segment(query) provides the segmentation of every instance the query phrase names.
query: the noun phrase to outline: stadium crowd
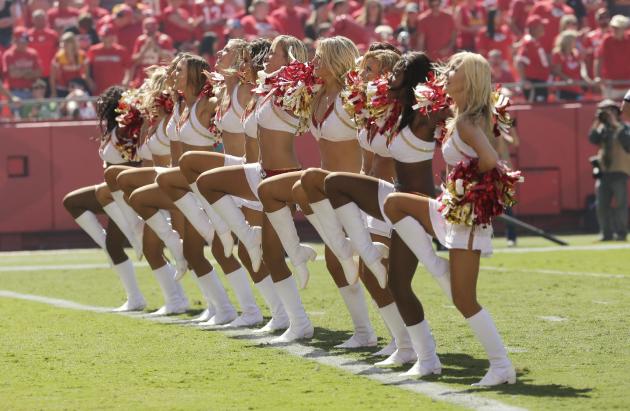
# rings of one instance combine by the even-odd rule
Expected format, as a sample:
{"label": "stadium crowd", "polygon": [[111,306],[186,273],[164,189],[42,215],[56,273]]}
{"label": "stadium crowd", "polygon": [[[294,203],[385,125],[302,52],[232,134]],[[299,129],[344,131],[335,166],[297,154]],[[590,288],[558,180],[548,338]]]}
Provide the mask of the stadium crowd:
{"label": "stadium crowd", "polygon": [[[68,115],[86,117],[93,116],[93,109],[88,102],[77,103],[68,109],[67,104],[49,103],[22,105],[17,101],[31,98],[97,95],[113,84],[138,86],[146,76],[144,68],[169,60],[179,51],[190,51],[203,56],[213,66],[217,53],[230,38],[272,38],[280,34],[289,34],[304,40],[313,54],[318,39],[338,35],[346,36],[356,43],[361,51],[374,40],[390,42],[403,50],[425,50],[433,59],[445,59],[458,50],[476,51],[488,58],[492,65],[494,80],[498,83],[514,83],[516,95],[533,102],[556,101],[573,101],[600,94],[615,99],[622,97],[630,79],[630,66],[624,60],[630,52],[630,20],[622,15],[611,16],[603,0],[363,0],[125,0],[121,3],[110,0],[43,0],[0,0],[0,48],[3,85],[2,94],[17,104],[12,113],[20,118],[34,119]],[[550,82],[563,82],[552,87],[535,85]],[[12,115],[6,109],[2,115]]]}

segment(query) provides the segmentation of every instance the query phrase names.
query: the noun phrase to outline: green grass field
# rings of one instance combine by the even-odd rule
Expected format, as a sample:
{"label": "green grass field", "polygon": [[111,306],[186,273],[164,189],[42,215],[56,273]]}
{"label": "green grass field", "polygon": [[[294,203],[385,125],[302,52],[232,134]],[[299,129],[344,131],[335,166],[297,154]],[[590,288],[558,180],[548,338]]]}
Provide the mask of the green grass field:
{"label": "green grass field", "polygon": [[[48,409],[187,409],[237,410],[280,409],[300,410],[341,409],[459,409],[463,406],[403,389],[397,384],[384,384],[338,368],[321,364],[251,340],[177,324],[167,324],[114,314],[72,310],[31,301],[0,297],[0,409],[19,410]],[[502,249],[504,240],[496,240],[497,254],[483,261],[478,293],[481,303],[492,313],[519,374],[517,385],[483,389],[469,387],[484,374],[488,362],[465,322],[421,267],[413,281],[436,337],[443,366],[443,375],[426,379],[450,391],[498,401],[501,405],[540,410],[587,410],[630,409],[630,248],[621,243],[611,243],[618,248],[597,248],[593,236],[566,237],[573,248],[561,250],[538,238],[520,238],[518,252]],[[89,305],[112,307],[123,303],[123,293],[115,272],[105,266],[105,255],[97,250],[64,250],[56,252],[0,253],[0,290],[64,299]],[[351,320],[321,260],[311,265],[311,283],[301,296],[316,328],[314,340],[304,344],[358,361],[373,362],[372,349],[349,352],[332,348],[351,334]],[[140,285],[152,310],[161,305],[161,293],[148,267],[141,263],[137,269]],[[189,275],[183,281],[193,307],[183,320],[202,311],[201,295]],[[370,314],[383,346],[389,337],[373,306]]]}

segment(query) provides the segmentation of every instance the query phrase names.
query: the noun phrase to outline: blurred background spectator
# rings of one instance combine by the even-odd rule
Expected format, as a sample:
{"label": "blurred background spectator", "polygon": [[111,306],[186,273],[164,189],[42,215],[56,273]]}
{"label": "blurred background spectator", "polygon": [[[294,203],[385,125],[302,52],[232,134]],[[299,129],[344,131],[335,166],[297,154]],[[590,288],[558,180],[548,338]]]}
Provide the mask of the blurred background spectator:
{"label": "blurred background spectator", "polygon": [[522,88],[527,100],[531,102],[547,102],[548,90],[546,87],[534,87],[549,80],[550,71],[549,60],[540,40],[543,36],[545,32],[545,28],[548,22],[533,14],[527,21],[527,33],[520,42],[520,46],[516,58],[516,63]]}
{"label": "blurred background spectator", "polygon": [[13,29],[15,21],[15,6],[13,0],[0,0],[0,48],[5,49],[9,48],[11,44]]}
{"label": "blurred background spectator", "polygon": [[[40,102],[35,101],[21,105],[19,112],[20,118],[26,120],[45,120],[56,119],[60,117],[57,103],[53,102]],[[42,79],[38,79],[33,83],[31,92],[33,99],[44,99],[47,91],[47,84]]]}
{"label": "blurred background spectator", "polygon": [[423,50],[433,59],[444,59],[451,55],[455,50],[455,44],[457,36],[457,32],[455,22],[451,14],[442,9],[441,0],[428,0],[428,9],[419,15],[417,20],[416,27],[417,36],[416,47],[421,50]]}
{"label": "blurred background spectator", "polygon": [[144,33],[134,42],[132,59],[133,69],[131,86],[138,88],[146,77],[145,69],[151,66],[170,60],[174,55],[174,41],[166,34],[158,31],[158,21],[153,17],[146,17],[143,23],[143,29]]}
{"label": "blurred background spectator", "polygon": [[582,99],[584,88],[578,84],[581,80],[590,82],[585,66],[583,57],[576,47],[578,32],[574,30],[564,30],[556,37],[556,44],[553,50],[551,62],[551,70],[555,81],[562,81],[575,84],[564,85],[557,87],[557,99],[561,101],[576,101]]}
{"label": "blurred background spectator", "polygon": [[630,64],[628,64],[628,56],[630,56],[630,37],[626,31],[630,25],[630,21],[627,17],[620,15],[614,15],[610,23],[611,32],[604,36],[595,56],[594,69],[595,80],[601,84],[604,97],[612,99],[622,99],[628,86],[627,84],[614,84],[610,82],[630,79]]}
{"label": "blurred background spectator", "polygon": [[42,72],[42,66],[40,58],[36,50],[29,46],[29,38],[28,34],[24,28],[19,27],[14,30],[13,37],[13,45],[3,53],[2,64],[5,81],[11,93],[21,99],[27,99],[32,97],[32,88],[33,84],[40,76]]}
{"label": "blurred background spectator", "polygon": [[71,6],[73,0],[57,0],[57,5],[51,8],[47,12],[48,22],[50,27],[55,30],[60,34],[68,28],[77,26],[80,12],[77,8]]}
{"label": "blurred background spectator", "polygon": [[71,80],[80,79],[87,83],[87,64],[86,53],[79,48],[78,42],[76,36],[71,32],[66,32],[61,37],[59,49],[53,59],[51,66],[50,79],[51,97],[64,97],[68,95],[69,91],[69,84]]}
{"label": "blurred background spectator", "polygon": [[47,27],[46,13],[42,10],[35,10],[32,15],[33,27],[28,32],[31,49],[32,47],[37,53],[41,62],[41,75],[43,78],[47,85],[47,91],[49,94],[48,85],[51,63],[56,52],[59,42],[59,37],[57,32]]}
{"label": "blurred background spectator", "polygon": [[89,75],[93,83],[93,95],[100,95],[104,90],[110,86],[118,84],[127,84],[129,81],[131,65],[131,60],[125,47],[117,43],[117,38],[113,26],[107,25],[101,28],[100,35],[102,42],[93,46],[88,50],[87,55],[89,70]]}

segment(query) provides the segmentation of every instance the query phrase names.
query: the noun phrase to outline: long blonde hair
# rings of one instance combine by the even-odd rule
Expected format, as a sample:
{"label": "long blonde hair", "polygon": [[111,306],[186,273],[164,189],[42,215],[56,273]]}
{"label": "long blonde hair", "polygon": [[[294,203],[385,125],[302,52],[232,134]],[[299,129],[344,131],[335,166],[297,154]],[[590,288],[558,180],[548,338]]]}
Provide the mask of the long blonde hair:
{"label": "long blonde hair", "polygon": [[308,59],[308,51],[304,43],[300,40],[293,36],[287,35],[280,35],[275,37],[270,48],[274,49],[278,46],[281,47],[288,59],[291,59],[291,57],[301,62],[306,62]]}
{"label": "long blonde hair", "polygon": [[236,54],[233,62],[230,67],[223,70],[224,74],[233,75],[237,74],[240,67],[243,61],[244,61],[245,55],[248,51],[248,42],[241,39],[235,38],[228,41],[225,47],[230,47]]}
{"label": "long blonde hair", "polygon": [[386,73],[391,72],[396,63],[401,59],[401,55],[391,50],[385,50],[381,49],[377,50],[369,51],[364,54],[359,65],[359,69],[364,69],[367,59],[373,59],[377,61],[379,65],[379,71]]}
{"label": "long blonde hair", "polygon": [[316,52],[319,56],[321,60],[321,66],[327,70],[335,79],[339,86],[344,85],[344,78],[345,74],[354,68],[356,64],[356,60],[359,58],[360,54],[355,44],[348,38],[341,36],[333,36],[335,37],[321,39],[318,44]]}
{"label": "long blonde hair", "polygon": [[578,37],[578,32],[574,30],[564,30],[556,37],[554,46],[553,53],[560,53],[564,54],[565,51],[572,51],[567,48],[569,47],[571,41],[576,41]]}
{"label": "long blonde hair", "polygon": [[494,144],[494,139],[492,131],[493,125],[493,103],[491,75],[490,65],[484,57],[478,54],[470,52],[460,52],[453,55],[445,65],[437,65],[435,70],[443,76],[454,68],[464,71],[465,85],[463,93],[467,98],[466,104],[463,111],[461,107],[455,106],[454,117],[447,121],[447,131],[452,132],[457,122],[463,118],[481,127],[491,143]]}
{"label": "long blonde hair", "polygon": [[139,98],[140,96],[142,111],[149,114],[152,117],[157,116],[157,114],[154,106],[157,98],[161,93],[167,89],[168,70],[166,66],[152,66],[146,70],[148,76],[144,81],[140,89]]}

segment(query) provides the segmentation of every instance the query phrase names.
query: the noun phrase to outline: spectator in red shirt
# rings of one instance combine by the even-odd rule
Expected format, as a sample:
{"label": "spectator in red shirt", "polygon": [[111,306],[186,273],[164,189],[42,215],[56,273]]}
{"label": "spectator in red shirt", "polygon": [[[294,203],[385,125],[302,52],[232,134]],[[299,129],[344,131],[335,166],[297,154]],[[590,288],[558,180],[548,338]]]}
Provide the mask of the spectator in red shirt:
{"label": "spectator in red shirt", "polygon": [[504,59],[501,51],[496,49],[491,50],[486,54],[488,55],[487,59],[490,65],[491,71],[491,78],[493,83],[498,84],[514,83],[515,81],[514,77],[512,73],[509,69],[509,63]]}
{"label": "spectator in red shirt", "polygon": [[283,0],[279,3],[283,5],[272,12],[271,17],[276,21],[279,33],[291,35],[299,39],[303,39],[305,36],[304,27],[310,13],[309,11],[301,7],[296,7],[293,0]]}
{"label": "spectator in red shirt", "polygon": [[169,0],[170,6],[163,11],[162,18],[162,25],[164,33],[171,38],[177,48],[183,43],[193,41],[195,29],[194,20],[190,14],[183,6],[183,0]]}
{"label": "spectator in red shirt", "polygon": [[418,5],[415,3],[403,3],[397,4],[396,0],[380,0],[379,4],[380,3],[383,7],[383,24],[388,25],[393,28],[397,28],[401,25],[406,6],[409,4]]}
{"label": "spectator in red shirt", "polygon": [[[573,30],[565,30],[558,35],[552,55],[551,64],[551,70],[554,77],[554,81],[564,81],[570,83],[576,83],[582,80],[590,82],[586,70],[583,58],[576,46],[578,36],[578,32]],[[582,86],[575,84],[570,84],[557,87],[557,100],[572,101],[581,100],[584,91]]]}
{"label": "spectator in red shirt", "polygon": [[75,34],[71,32],[66,32],[61,36],[60,47],[53,59],[51,67],[50,79],[51,97],[65,97],[69,91],[68,87],[71,80],[82,79],[87,85],[87,73],[88,69],[86,55],[84,51],[80,49]]}
{"label": "spectator in red shirt", "polygon": [[455,44],[457,33],[454,20],[451,14],[446,12],[441,9],[441,0],[428,0],[429,9],[419,15],[417,21],[416,27],[417,33],[417,40],[416,45],[419,50],[424,50],[433,60],[439,60],[448,58],[454,51]]}
{"label": "spectator in red shirt", "polygon": [[523,91],[528,101],[533,102],[547,102],[548,92],[547,87],[532,87],[539,83],[545,83],[549,79],[550,69],[547,55],[539,40],[544,34],[545,28],[547,21],[535,15],[528,18],[527,23],[528,34],[526,34],[520,43],[520,46],[515,59]]}
{"label": "spectator in red shirt", "polygon": [[59,33],[61,33],[70,27],[77,26],[79,14],[79,10],[71,6],[71,0],[58,0],[58,6],[49,9],[47,13],[49,26]]}
{"label": "spectator in red shirt", "polygon": [[101,43],[91,46],[87,53],[87,57],[89,69],[90,77],[94,86],[93,95],[100,95],[107,88],[113,85],[126,84],[129,80],[130,59],[128,54],[124,47],[116,42],[116,33],[112,25],[105,25],[100,31]]}
{"label": "spectator in red shirt", "polygon": [[271,17],[269,13],[269,5],[266,0],[254,0],[248,10],[250,14],[243,17],[240,20],[246,35],[250,37],[250,38],[263,37],[273,38],[279,34],[279,26],[273,17]]}
{"label": "spectator in red shirt", "polygon": [[209,31],[213,32],[217,37],[222,35],[226,23],[228,19],[236,18],[239,10],[239,8],[235,5],[233,0],[225,0],[221,1],[211,0],[200,0],[195,2],[194,15],[196,21],[197,31],[196,36],[201,37],[205,33]]}
{"label": "spectator in red shirt", "polygon": [[466,0],[456,8],[454,16],[457,32],[458,30],[457,43],[457,47],[462,50],[475,51],[476,47],[475,40],[476,42],[477,33],[486,25],[485,18],[486,10],[475,0]]}
{"label": "spectator in red shirt", "polygon": [[609,25],[610,21],[610,16],[608,12],[605,8],[600,8],[596,14],[597,28],[587,33],[584,37],[583,43],[584,47],[585,61],[589,76],[594,77],[593,68],[596,50],[599,48],[606,34],[610,33],[610,29]]}
{"label": "spectator in red shirt", "polygon": [[133,87],[139,87],[146,76],[145,69],[151,66],[156,65],[171,59],[174,54],[173,40],[166,34],[158,31],[157,19],[149,17],[143,21],[144,34],[139,37],[134,44],[132,61],[134,65],[134,70],[132,84]]}
{"label": "spectator in red shirt", "polygon": [[109,14],[109,12],[107,9],[100,7],[100,0],[84,0],[84,6],[80,10],[81,14],[88,14],[88,13],[92,16],[95,21],[97,21]]}
{"label": "spectator in red shirt", "polygon": [[543,47],[548,54],[550,54],[554,46],[555,37],[560,33],[560,21],[563,16],[569,14],[575,14],[573,9],[566,5],[566,0],[538,0],[535,4],[529,16],[538,16],[542,19],[548,20],[548,24],[545,27],[545,33],[540,40]]}
{"label": "spectator in red shirt", "polygon": [[21,27],[16,27],[13,33],[14,41],[14,45],[4,52],[2,58],[2,65],[4,72],[4,78],[11,93],[21,99],[27,99],[32,97],[32,86],[34,82],[41,74],[41,61],[36,51],[29,47],[29,37],[25,29]]}
{"label": "spectator in red shirt", "polygon": [[37,51],[41,61],[41,74],[46,80],[50,74],[50,68],[52,59],[55,55],[59,39],[57,32],[47,27],[46,13],[42,10],[35,10],[32,15],[33,28],[28,31],[30,46]]}
{"label": "spectator in red shirt", "polygon": [[45,14],[52,6],[51,0],[30,0],[22,2],[22,13],[23,23],[24,27],[32,27],[32,13],[37,10],[43,10]]}
{"label": "spectator in red shirt", "polygon": [[313,40],[317,40],[317,31],[319,26],[324,23],[331,23],[331,21],[327,2],[324,0],[316,0],[313,4],[314,9],[313,10],[305,25],[305,36]]}
{"label": "spectator in red shirt", "polygon": [[[118,43],[122,45],[133,45],[139,36],[141,36],[143,32],[142,22],[136,22],[133,10],[128,6],[124,4],[114,16],[113,23],[117,38]],[[131,59],[132,47],[126,48],[126,49]]]}
{"label": "spectator in red shirt", "polygon": [[534,0],[516,0],[512,2],[509,12],[510,27],[514,35],[518,38],[523,37],[526,33],[526,22],[529,14],[534,4]]}
{"label": "spectator in red shirt", "polygon": [[332,27],[328,35],[329,36],[343,36],[348,38],[354,42],[360,50],[367,48],[371,37],[364,27],[357,23],[349,14],[349,5],[347,1],[343,0],[335,0],[332,10],[334,16]]}
{"label": "spectator in red shirt", "polygon": [[507,25],[503,23],[502,14],[500,10],[496,9],[490,9],[487,14],[487,23],[486,27],[482,28],[478,34],[476,40],[477,52],[488,58],[489,50],[499,50],[504,61],[512,61],[512,53],[513,39],[512,34]]}
{"label": "spectator in red shirt", "polygon": [[630,64],[628,64],[628,56],[630,56],[630,36],[626,31],[630,24],[630,20],[626,17],[622,15],[614,15],[610,22],[611,32],[605,36],[599,48],[596,53],[594,67],[595,81],[600,83],[602,88],[602,92],[605,98],[616,100],[623,98],[628,87],[628,83],[614,85],[609,82],[614,81],[630,80]]}

